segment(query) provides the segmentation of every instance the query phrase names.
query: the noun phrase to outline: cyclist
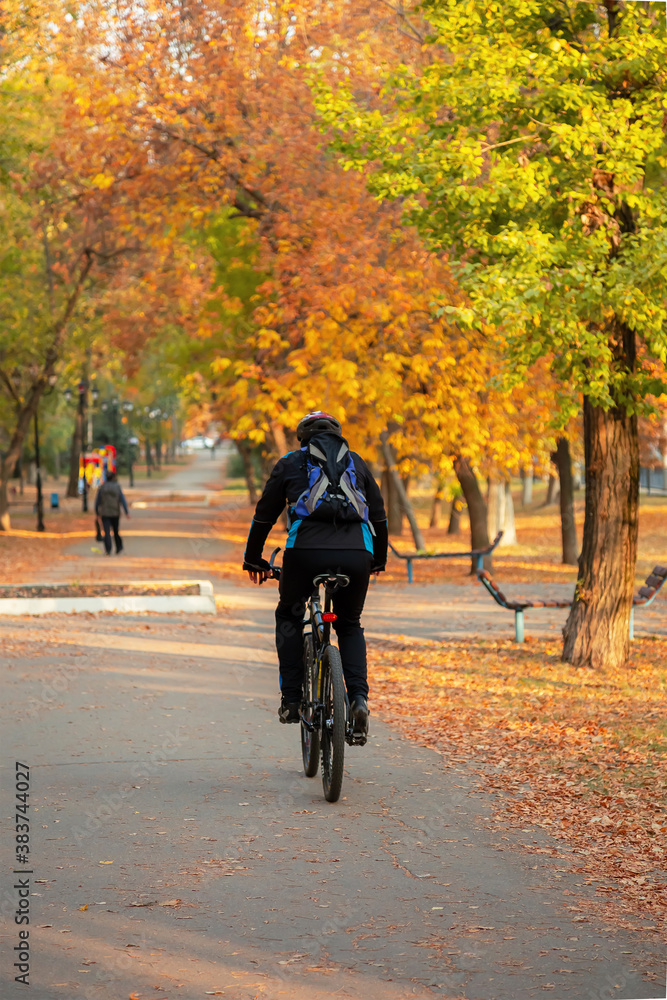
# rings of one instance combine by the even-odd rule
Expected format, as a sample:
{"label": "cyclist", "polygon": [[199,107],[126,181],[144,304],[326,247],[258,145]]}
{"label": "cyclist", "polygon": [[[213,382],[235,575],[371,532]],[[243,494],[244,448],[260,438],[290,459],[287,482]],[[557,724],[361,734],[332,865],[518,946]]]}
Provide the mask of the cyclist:
{"label": "cyclist", "polygon": [[247,541],[243,567],[254,583],[261,584],[271,575],[271,566],[261,555],[267,536],[287,505],[290,528],[285,548],[279,585],[279,601],[276,611],[276,643],[279,662],[281,701],[278,713],[281,723],[298,723],[302,696],[303,662],[302,626],[306,602],[312,592],[314,576],[325,571],[345,573],[350,579],[349,586],[337,590],[333,597],[336,629],[350,706],[353,729],[357,733],[366,733],[368,728],[368,695],[366,645],[360,621],[371,573],[383,572],[386,563],[388,536],[386,513],[380,490],[369,469],[358,454],[349,452],[356,480],[355,484],[367,506],[367,520],[349,513],[346,519],[330,515],[332,505],[323,503],[308,517],[295,516],[295,507],[310,486],[307,452],[312,438],[329,436],[346,448],[340,422],[330,414],[319,410],[307,414],[299,423],[296,431],[301,448],[282,457],[275,466],[257,505]]}

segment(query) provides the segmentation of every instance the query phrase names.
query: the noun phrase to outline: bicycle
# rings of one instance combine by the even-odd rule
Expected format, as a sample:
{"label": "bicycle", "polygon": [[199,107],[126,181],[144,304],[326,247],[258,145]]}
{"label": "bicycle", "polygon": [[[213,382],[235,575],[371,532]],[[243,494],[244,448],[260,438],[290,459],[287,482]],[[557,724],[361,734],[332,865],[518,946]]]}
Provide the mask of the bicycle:
{"label": "bicycle", "polygon": [[[354,732],[351,721],[340,652],[331,640],[331,626],[337,616],[332,610],[333,593],[351,582],[347,575],[328,571],[314,576],[312,593],[307,603],[303,627],[304,690],[300,715],[302,756],[304,771],[308,778],[317,775],[321,757],[322,780],[325,799],[330,802],[338,801],[342,788],[345,745],[365,745],[368,735]],[[280,568],[273,565],[279,548],[274,550],[269,561],[274,579],[279,579]],[[320,592],[322,585],[326,593],[323,608]]]}

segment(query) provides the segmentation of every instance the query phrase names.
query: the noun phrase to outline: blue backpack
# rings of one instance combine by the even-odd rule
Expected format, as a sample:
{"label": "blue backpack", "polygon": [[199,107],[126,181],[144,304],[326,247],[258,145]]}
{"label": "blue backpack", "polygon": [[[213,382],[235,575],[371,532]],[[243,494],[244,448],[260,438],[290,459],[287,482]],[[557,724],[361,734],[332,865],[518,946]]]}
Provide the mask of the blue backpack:
{"label": "blue backpack", "polygon": [[306,518],[327,521],[348,521],[368,523],[369,517],[367,499],[358,486],[356,472],[349,446],[343,438],[333,434],[323,433],[313,436],[301,450],[305,458],[308,477],[308,486],[301,494],[293,507],[293,517],[302,520]]}

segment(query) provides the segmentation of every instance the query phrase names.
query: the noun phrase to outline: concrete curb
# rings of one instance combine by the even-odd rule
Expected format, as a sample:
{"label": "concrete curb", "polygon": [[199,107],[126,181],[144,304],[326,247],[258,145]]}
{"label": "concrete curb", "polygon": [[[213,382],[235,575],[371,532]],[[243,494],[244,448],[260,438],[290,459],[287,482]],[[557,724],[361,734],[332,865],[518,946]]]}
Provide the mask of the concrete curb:
{"label": "concrete curb", "polygon": [[201,500],[174,500],[173,502],[165,501],[148,501],[138,500],[132,501],[130,505],[133,510],[151,510],[156,509],[167,510],[171,510],[183,508],[207,508],[211,507],[209,495]]}
{"label": "concrete curb", "polygon": [[[130,613],[137,612],[171,613],[182,612],[205,614],[216,614],[216,607],[212,584],[207,580],[190,580],[188,581],[146,581],[145,584],[154,586],[160,583],[166,588],[175,588],[184,584],[190,585],[199,584],[199,594],[187,595],[137,595],[97,597],[78,597],[0,598],[0,616],[44,615],[48,614],[110,611]],[[65,585],[52,585],[54,592]]]}

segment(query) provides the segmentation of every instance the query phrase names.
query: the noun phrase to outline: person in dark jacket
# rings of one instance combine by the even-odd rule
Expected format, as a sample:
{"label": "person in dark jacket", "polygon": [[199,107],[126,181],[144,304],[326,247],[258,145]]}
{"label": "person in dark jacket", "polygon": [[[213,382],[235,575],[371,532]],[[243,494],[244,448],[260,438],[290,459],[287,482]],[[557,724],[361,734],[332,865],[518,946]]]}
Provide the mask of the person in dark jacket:
{"label": "person in dark jacket", "polygon": [[113,531],[116,553],[119,554],[124,547],[119,532],[119,525],[122,506],[126,516],[130,517],[127,503],[120,485],[117,481],[115,473],[109,473],[106,481],[101,484],[97,492],[95,504],[95,513],[101,518],[104,531],[104,543],[106,555],[111,555],[112,546],[111,533]]}
{"label": "person in dark jacket", "polygon": [[282,723],[298,723],[303,682],[302,625],[306,602],[312,591],[314,576],[327,571],[344,573],[350,577],[350,585],[334,593],[333,605],[337,618],[334,625],[338,638],[354,731],[366,734],[368,727],[368,695],[366,645],[360,621],[371,573],[379,573],[385,569],[388,539],[387,520],[383,499],[373,475],[358,454],[350,452],[356,483],[368,506],[368,524],[360,518],[346,520],[312,515],[301,518],[294,508],[310,487],[306,451],[312,437],[331,434],[342,445],[342,426],[337,419],[322,411],[315,411],[302,419],[296,430],[302,449],[286,454],[275,466],[258,503],[248,537],[243,566],[254,583],[260,584],[271,575],[271,566],[262,556],[265,540],[287,504],[290,522],[279,585],[279,601],[276,611],[276,642],[280,672],[281,702],[278,714]]}

